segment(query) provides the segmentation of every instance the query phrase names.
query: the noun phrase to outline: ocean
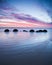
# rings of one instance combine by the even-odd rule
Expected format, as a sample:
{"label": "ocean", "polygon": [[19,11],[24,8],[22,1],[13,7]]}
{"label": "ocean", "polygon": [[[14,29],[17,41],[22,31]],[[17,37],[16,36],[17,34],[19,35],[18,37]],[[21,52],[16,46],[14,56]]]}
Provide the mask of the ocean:
{"label": "ocean", "polygon": [[23,32],[21,28],[21,31],[17,32],[9,31],[11,32],[5,32],[1,30],[3,29],[0,29],[0,65],[52,65],[52,29],[47,29],[48,32],[44,33],[46,32],[39,32],[38,33],[36,32],[31,33],[33,32]]}

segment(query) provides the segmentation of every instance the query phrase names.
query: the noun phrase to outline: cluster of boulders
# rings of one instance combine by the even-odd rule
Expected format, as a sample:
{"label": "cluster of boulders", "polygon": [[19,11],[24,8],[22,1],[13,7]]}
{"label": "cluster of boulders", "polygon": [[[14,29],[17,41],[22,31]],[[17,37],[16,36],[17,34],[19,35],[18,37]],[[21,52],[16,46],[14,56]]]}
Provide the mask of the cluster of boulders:
{"label": "cluster of boulders", "polygon": [[[10,30],[9,29],[5,29],[4,32],[9,32]],[[13,32],[18,32],[18,30],[16,29],[14,29]]]}
{"label": "cluster of boulders", "polygon": [[47,30],[38,30],[35,32],[47,32]]}
{"label": "cluster of boulders", "polygon": [[43,29],[45,30],[39,30],[35,31],[32,29],[28,32],[47,32],[47,30]]}
{"label": "cluster of boulders", "polygon": [[[30,30],[28,31],[30,32],[47,32],[47,30],[43,29],[45,30],[39,30],[35,31],[32,29]],[[10,30],[9,29],[5,29],[4,32],[9,32]],[[14,29],[13,32],[18,32],[18,30],[16,29]],[[28,32],[27,30],[23,30],[23,32]]]}

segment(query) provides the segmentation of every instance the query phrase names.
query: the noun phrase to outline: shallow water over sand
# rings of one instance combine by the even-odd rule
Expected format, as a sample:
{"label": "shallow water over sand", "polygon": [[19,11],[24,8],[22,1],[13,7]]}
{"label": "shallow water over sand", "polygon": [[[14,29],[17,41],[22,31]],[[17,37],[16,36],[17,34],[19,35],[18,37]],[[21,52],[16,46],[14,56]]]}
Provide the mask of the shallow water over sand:
{"label": "shallow water over sand", "polygon": [[39,33],[33,32],[35,33],[25,32],[15,32],[17,33],[13,32],[6,33],[4,32],[0,32],[0,65],[52,65],[52,29],[48,29],[48,32],[46,33]]}

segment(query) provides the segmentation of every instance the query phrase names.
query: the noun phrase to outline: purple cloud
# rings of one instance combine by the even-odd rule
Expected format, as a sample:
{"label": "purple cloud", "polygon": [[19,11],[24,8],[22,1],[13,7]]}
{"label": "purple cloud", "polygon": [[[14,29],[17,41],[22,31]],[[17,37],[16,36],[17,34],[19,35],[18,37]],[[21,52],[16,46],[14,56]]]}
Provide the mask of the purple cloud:
{"label": "purple cloud", "polygon": [[[17,12],[20,11],[12,8],[6,7],[4,8],[0,8],[0,19],[3,18],[14,19],[18,20],[16,19],[23,20],[29,22],[33,22],[33,23],[37,22],[41,22],[42,24],[42,21],[39,21],[39,20],[35,18],[30,15],[22,13]],[[43,23],[44,23],[44,22],[43,21]]]}

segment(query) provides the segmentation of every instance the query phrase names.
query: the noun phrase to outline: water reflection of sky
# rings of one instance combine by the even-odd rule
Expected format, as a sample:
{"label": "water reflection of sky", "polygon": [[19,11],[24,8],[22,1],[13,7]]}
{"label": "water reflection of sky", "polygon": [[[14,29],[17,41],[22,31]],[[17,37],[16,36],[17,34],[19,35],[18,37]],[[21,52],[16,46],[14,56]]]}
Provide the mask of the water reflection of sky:
{"label": "water reflection of sky", "polygon": [[35,33],[25,32],[16,32],[18,33],[11,32],[7,33],[3,32],[0,32],[0,65],[9,65],[7,64],[11,65],[15,65],[13,64],[18,65],[50,65],[51,62],[52,64],[52,37],[51,33],[52,35],[52,31],[50,28],[50,31],[49,29],[47,33],[39,33],[33,32]]}
{"label": "water reflection of sky", "polygon": [[2,44],[7,45],[14,45],[12,44],[17,45],[29,45],[30,44],[37,45],[41,44],[46,41],[50,40],[50,32],[44,33],[38,33],[34,32],[36,33],[23,32],[13,33],[15,32],[3,33],[5,32],[0,32],[0,44],[4,45]]}

